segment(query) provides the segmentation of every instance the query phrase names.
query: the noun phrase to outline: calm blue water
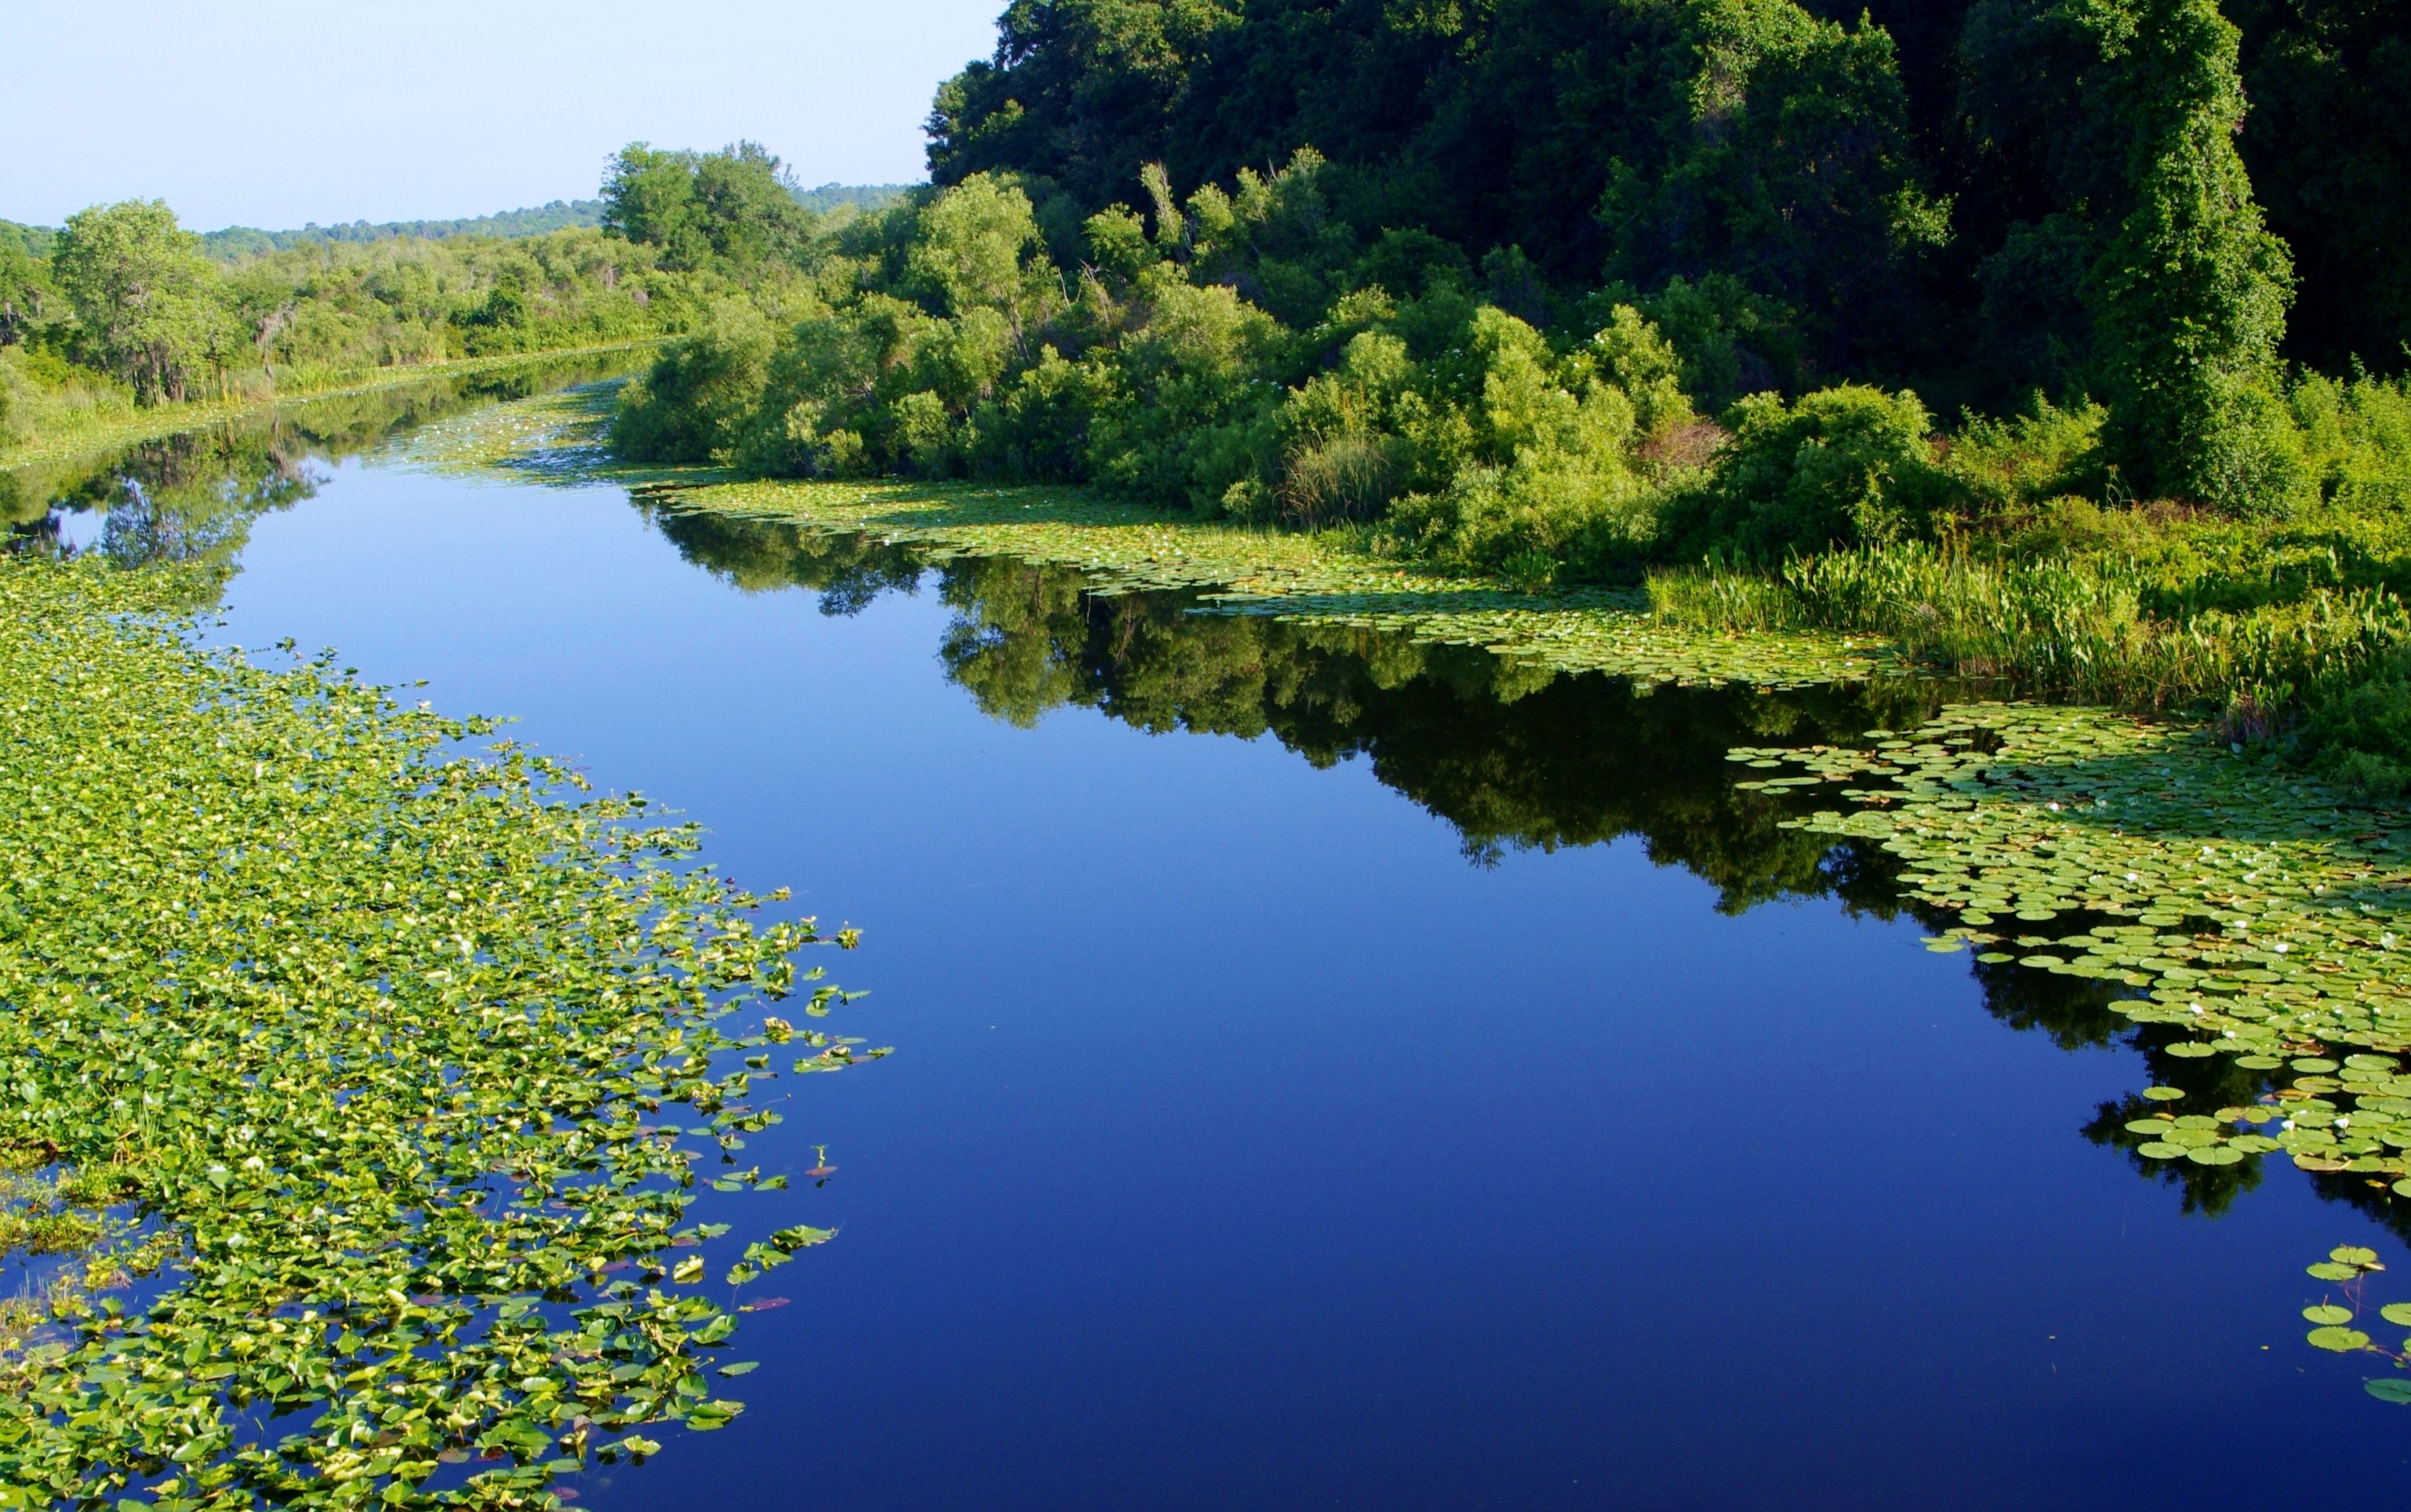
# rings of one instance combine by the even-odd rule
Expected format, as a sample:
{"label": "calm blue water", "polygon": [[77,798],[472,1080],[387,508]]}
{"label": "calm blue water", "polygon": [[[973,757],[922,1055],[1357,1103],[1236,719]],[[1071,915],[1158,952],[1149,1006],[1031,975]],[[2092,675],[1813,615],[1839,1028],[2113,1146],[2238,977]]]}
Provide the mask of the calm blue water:
{"label": "calm blue water", "polygon": [[[2404,1245],[2283,1166],[2214,1220],[2082,1129],[2152,1078],[2129,1048],[2068,1049],[1995,1016],[1966,958],[1926,953],[1916,920],[1854,911],[1816,876],[1760,859],[1716,755],[1754,703],[1566,681],[1502,707],[1464,657],[1407,676],[1324,654],[1308,727],[1353,732],[1334,742],[1141,729],[1131,719],[1264,705],[1228,654],[1181,685],[1179,646],[1263,627],[1176,629],[1162,665],[1104,667],[1114,606],[1089,606],[1089,642],[1039,641],[1053,676],[982,677],[1030,647],[1008,634],[1022,575],[936,574],[834,616],[804,587],[744,589],[692,560],[619,491],[474,486],[354,461],[252,530],[228,595],[231,639],[333,646],[375,681],[425,680],[439,709],[519,714],[518,734],[699,819],[730,873],[865,932],[831,974],[872,993],[832,1023],[897,1053],[843,1076],[781,1079],[787,1122],[747,1152],[768,1170],[838,1166],[826,1187],[705,1199],[702,1217],[842,1230],[747,1293],[792,1299],[739,1329],[747,1415],[719,1434],[672,1432],[656,1461],[574,1483],[583,1506],[920,1512],[1149,1508],[2077,1509],[2398,1496],[2411,1461],[2411,1415],[2363,1395],[2369,1366],[2304,1346],[2305,1266],[2338,1242],[2370,1242],[2403,1274]],[[1081,693],[1022,728],[982,711],[1001,683]],[[1826,895],[1738,905],[1775,873]],[[1824,873],[1863,903],[1883,888],[1837,859]],[[1550,827],[1568,843],[1539,850],[1485,839]]]}

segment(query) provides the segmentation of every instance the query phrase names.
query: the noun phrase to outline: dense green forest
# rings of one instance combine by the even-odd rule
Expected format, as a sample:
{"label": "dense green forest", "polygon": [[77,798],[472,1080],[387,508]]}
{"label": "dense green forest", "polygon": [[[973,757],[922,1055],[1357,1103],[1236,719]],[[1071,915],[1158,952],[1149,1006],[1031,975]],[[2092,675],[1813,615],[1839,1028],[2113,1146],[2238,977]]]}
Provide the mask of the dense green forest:
{"label": "dense green forest", "polygon": [[[609,226],[663,253],[719,238],[747,286],[626,395],[617,444],[635,459],[716,462],[768,477],[906,476],[1089,482],[1212,517],[1361,533],[1371,547],[1527,583],[1651,579],[1665,611],[1716,624],[1907,629],[1935,660],[2153,708],[2209,699],[2238,740],[2278,734],[2380,789],[2411,776],[2411,672],[2395,668],[2411,582],[2410,282],[2393,228],[2411,185],[2411,51],[2403,0],[1893,0],[1866,8],[1819,0],[1015,0],[994,52],[940,88],[928,125],[933,184],[901,204],[783,244],[710,230],[727,154],[685,158],[676,229],[640,207],[667,182],[626,157],[604,190]],[[2069,666],[2071,645],[2117,664],[2116,677]]]}

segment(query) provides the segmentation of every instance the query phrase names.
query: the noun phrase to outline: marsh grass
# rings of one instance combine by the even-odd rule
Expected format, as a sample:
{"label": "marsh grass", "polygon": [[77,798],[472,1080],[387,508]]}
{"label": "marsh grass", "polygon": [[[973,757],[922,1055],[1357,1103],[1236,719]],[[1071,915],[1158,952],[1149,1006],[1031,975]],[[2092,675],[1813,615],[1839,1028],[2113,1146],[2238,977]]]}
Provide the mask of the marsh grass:
{"label": "marsh grass", "polygon": [[1653,613],[1668,623],[1702,630],[1778,631],[1814,629],[1869,632],[1890,637],[1907,656],[1961,677],[2007,680],[2022,691],[2139,711],[2201,711],[2261,720],[2360,680],[2411,639],[2411,612],[2387,589],[2315,589],[2294,600],[2237,611],[2212,609],[2163,617],[2146,609],[2154,581],[2134,559],[2050,556],[2025,561],[1987,558],[1949,547],[1909,544],[1795,557],[1773,574],[1706,566],[1658,572],[1647,583]]}

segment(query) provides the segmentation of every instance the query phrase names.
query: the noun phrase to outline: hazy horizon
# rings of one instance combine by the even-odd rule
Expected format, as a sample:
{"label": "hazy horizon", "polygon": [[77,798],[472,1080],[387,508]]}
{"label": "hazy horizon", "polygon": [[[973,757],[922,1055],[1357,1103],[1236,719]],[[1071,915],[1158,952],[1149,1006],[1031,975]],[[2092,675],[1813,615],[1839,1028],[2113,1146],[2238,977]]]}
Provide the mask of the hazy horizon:
{"label": "hazy horizon", "polygon": [[0,189],[0,218],[51,227],[87,204],[162,198],[196,230],[463,219],[594,197],[607,158],[628,141],[706,149],[750,138],[783,157],[803,185],[910,183],[926,178],[920,127],[938,82],[992,49],[999,0],[893,0],[875,8],[820,1],[701,0],[669,18],[624,0],[474,7],[460,0],[325,7],[288,0],[248,0],[243,6],[169,6],[154,0],[22,0],[12,8],[14,170]]}

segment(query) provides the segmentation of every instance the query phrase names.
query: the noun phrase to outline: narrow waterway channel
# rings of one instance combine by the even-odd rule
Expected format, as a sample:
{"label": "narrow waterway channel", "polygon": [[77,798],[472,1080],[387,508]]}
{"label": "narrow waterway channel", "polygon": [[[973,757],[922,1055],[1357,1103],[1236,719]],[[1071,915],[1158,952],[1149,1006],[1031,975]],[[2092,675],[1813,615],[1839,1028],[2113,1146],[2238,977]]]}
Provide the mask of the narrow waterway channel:
{"label": "narrow waterway channel", "polygon": [[[482,485],[410,470],[377,451],[338,462],[280,456],[295,479],[237,538],[222,639],[256,647],[292,638],[453,712],[496,712],[606,789],[639,789],[708,826],[712,864],[864,938],[831,968],[865,999],[846,1029],[896,1052],[865,1069],[771,1082],[785,1120],[747,1152],[793,1189],[702,1197],[698,1216],[837,1227],[840,1238],[746,1289],[744,1417],[716,1434],[671,1431],[657,1460],[568,1481],[579,1506],[906,1512],[1090,1508],[2104,1509],[2397,1495],[2411,1457],[2411,1417],[2361,1390],[2383,1362],[2309,1350],[2299,1314],[2322,1289],[2302,1266],[2348,1242],[2408,1269],[2395,1237],[2278,1159],[2245,1185],[2184,1187],[2097,1135],[2102,1110],[2149,1079],[2086,985],[1925,950],[1881,860],[1776,828],[1775,799],[1734,791],[1726,747],[1824,740],[1918,715],[1915,690],[1757,695],[1530,677],[1480,654],[1188,612],[1185,601],[1088,598],[1063,575],[653,515],[616,489]],[[58,538],[104,545],[102,514],[66,512]],[[88,490],[130,518],[145,492]]]}

